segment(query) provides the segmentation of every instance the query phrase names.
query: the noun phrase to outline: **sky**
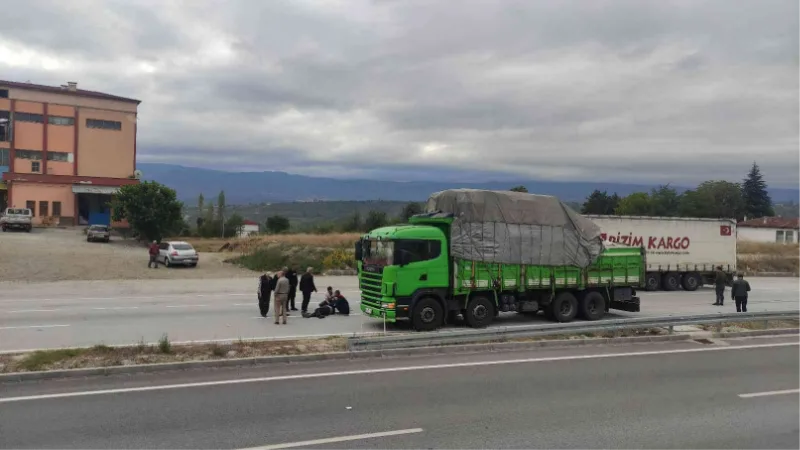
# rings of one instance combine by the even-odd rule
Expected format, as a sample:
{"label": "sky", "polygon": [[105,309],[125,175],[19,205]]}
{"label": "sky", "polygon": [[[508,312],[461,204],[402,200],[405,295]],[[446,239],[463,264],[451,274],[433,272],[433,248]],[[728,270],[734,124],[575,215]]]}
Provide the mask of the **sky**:
{"label": "sky", "polygon": [[772,187],[797,187],[800,168],[798,149],[798,2],[794,0],[628,0],[370,0],[141,0],[67,1],[13,0],[0,31],[0,79],[55,85],[77,80],[78,87],[140,99],[138,149],[140,162],[177,164],[227,170],[277,170],[306,175],[400,180],[463,177],[694,184],[709,179],[741,180],[755,160]]}

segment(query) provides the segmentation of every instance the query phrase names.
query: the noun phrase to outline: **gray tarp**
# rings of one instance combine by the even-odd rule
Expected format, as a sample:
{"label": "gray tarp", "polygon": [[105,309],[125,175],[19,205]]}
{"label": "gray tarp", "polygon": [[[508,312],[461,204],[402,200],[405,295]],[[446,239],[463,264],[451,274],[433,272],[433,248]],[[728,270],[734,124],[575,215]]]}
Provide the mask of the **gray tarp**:
{"label": "gray tarp", "polygon": [[453,214],[455,218],[451,231],[451,242],[453,255],[464,259],[496,263],[586,267],[595,261],[603,249],[599,226],[578,214],[554,197],[507,191],[492,191],[468,189],[445,190],[434,194],[427,201],[426,212],[440,212]]}

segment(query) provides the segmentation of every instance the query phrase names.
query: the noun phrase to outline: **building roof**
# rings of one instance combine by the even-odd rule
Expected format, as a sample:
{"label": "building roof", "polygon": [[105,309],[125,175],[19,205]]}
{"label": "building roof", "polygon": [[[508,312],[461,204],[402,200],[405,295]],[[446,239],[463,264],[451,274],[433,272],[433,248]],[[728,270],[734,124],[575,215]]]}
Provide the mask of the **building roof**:
{"label": "building roof", "polygon": [[30,83],[9,81],[5,80],[0,80],[0,87],[5,87],[39,91],[41,92],[54,93],[100,99],[111,100],[135,103],[140,104],[140,100],[113,95],[100,92],[74,88],[74,90],[66,87],[49,86]]}
{"label": "building roof", "polygon": [[754,228],[765,228],[788,229],[796,229],[800,228],[800,219],[796,218],[768,217],[753,219],[737,223],[737,227]]}
{"label": "building roof", "polygon": [[246,218],[243,222],[244,225],[253,225],[257,226],[259,225],[257,222],[247,219]]}

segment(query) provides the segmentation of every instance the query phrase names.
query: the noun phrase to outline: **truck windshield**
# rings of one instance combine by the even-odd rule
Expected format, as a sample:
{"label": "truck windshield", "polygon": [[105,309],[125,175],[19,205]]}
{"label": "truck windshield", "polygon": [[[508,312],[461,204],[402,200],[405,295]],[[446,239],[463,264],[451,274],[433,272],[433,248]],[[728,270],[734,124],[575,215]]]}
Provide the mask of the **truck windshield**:
{"label": "truck windshield", "polygon": [[365,250],[363,258],[364,264],[369,265],[387,266],[393,264],[394,246],[394,242],[386,240],[369,240],[365,242]]}

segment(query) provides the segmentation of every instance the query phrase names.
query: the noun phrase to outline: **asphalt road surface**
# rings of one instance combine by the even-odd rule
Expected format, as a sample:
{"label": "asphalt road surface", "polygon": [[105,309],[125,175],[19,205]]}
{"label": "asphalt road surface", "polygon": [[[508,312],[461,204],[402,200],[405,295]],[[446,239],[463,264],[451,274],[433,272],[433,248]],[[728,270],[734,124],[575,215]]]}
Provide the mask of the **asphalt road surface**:
{"label": "asphalt road surface", "polygon": [[[258,280],[237,279],[121,281],[77,281],[46,283],[0,283],[0,351],[6,351],[77,346],[128,344],[156,341],[165,333],[173,342],[343,334],[359,332],[383,332],[383,322],[360,315],[358,300],[359,294],[356,277],[317,277],[316,284],[321,290],[328,285],[341,290],[350,301],[354,313],[347,317],[336,316],[323,319],[304,319],[297,313],[290,315],[288,326],[275,326],[271,317],[265,320],[259,316],[255,292]],[[733,302],[728,300],[723,308],[710,305],[714,300],[713,288],[705,288],[694,292],[642,293],[642,312],[637,314],[615,312],[607,317],[712,313],[736,310]],[[752,291],[749,303],[750,311],[781,310],[797,310],[800,293],[797,278],[751,278]],[[494,325],[509,325],[547,323],[543,317],[531,318],[505,312]],[[388,326],[388,331],[408,330],[408,325]],[[320,292],[312,297],[312,306],[320,302],[323,296]]]}
{"label": "asphalt road surface", "polygon": [[796,448],[800,445],[800,408],[797,336],[724,340],[710,344],[688,341],[668,343],[550,349],[536,351],[334,362],[150,374],[0,385],[0,447],[9,448],[538,448]]}

